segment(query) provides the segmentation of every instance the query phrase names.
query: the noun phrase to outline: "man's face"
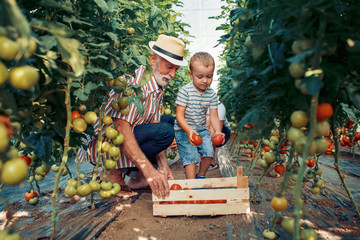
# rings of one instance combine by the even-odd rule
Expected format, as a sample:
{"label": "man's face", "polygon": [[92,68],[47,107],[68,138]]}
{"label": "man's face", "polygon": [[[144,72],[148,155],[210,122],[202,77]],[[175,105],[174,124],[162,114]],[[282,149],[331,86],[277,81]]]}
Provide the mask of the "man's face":
{"label": "man's face", "polygon": [[153,70],[153,74],[158,85],[162,87],[165,87],[170,80],[175,77],[176,71],[178,70],[179,66],[173,64],[161,57],[155,55],[150,58],[152,65]]}

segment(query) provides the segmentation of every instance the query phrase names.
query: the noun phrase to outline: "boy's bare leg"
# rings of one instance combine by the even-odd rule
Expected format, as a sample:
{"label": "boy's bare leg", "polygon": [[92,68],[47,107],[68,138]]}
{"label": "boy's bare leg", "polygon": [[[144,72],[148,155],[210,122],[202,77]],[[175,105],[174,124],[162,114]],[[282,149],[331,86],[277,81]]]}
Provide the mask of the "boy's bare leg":
{"label": "boy's bare leg", "polygon": [[205,157],[201,159],[200,166],[198,174],[198,176],[205,176],[210,166],[213,159],[212,157]]}
{"label": "boy's bare leg", "polygon": [[194,163],[192,164],[186,165],[185,168],[186,179],[195,179],[196,173],[196,164]]}

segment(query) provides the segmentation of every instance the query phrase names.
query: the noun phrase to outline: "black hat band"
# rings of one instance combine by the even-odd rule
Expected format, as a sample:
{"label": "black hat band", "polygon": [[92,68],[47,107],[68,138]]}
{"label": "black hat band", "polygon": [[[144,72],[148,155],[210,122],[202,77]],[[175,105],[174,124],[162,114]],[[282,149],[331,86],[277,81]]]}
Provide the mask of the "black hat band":
{"label": "black hat band", "polygon": [[180,56],[169,52],[155,45],[153,46],[153,50],[155,50],[166,55],[175,59],[178,60],[182,61],[183,59],[184,58]]}

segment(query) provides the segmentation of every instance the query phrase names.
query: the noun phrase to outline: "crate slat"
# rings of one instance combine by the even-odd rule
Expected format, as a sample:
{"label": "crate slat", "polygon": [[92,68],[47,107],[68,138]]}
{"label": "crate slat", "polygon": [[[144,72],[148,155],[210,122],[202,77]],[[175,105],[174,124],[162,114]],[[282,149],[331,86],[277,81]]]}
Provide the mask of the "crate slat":
{"label": "crate slat", "polygon": [[214,216],[218,215],[235,214],[246,214],[250,213],[250,203],[225,204],[177,204],[165,205],[153,204],[153,216],[177,216],[181,215],[190,216],[197,215],[195,216],[202,215],[207,215]]}
{"label": "crate slat", "polygon": [[245,199],[249,199],[250,195],[249,192],[249,188],[235,188],[231,189],[210,189],[188,190],[176,190],[170,191],[170,195],[164,199],[158,198],[153,194],[151,199],[154,201],[175,201],[198,200],[220,200],[225,199],[229,201],[232,201]]}

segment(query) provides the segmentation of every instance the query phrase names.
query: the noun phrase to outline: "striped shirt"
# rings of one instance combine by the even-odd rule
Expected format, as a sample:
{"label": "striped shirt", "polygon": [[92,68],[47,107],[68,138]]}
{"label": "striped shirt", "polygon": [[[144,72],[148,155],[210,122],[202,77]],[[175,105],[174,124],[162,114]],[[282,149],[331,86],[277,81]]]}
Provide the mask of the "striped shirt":
{"label": "striped shirt", "polygon": [[[104,110],[104,115],[110,116],[114,120],[118,118],[129,122],[132,129],[137,125],[150,123],[154,121],[160,121],[161,113],[161,105],[162,103],[164,90],[158,86],[154,77],[152,75],[150,79],[142,88],[144,99],[141,103],[144,106],[145,110],[143,114],[141,114],[133,102],[129,104],[129,114],[123,116],[120,111],[115,111],[111,106],[113,102],[118,100],[123,94],[118,94],[113,90],[110,91],[108,100]],[[84,148],[79,149],[78,156],[78,160],[82,162],[85,161],[89,161],[96,165],[97,153],[97,138],[89,139],[87,135],[87,139],[84,139],[88,146],[87,152]],[[145,66],[141,66],[135,73],[135,77],[131,76],[126,78],[129,85],[135,85],[139,86],[145,70]],[[120,157],[117,163],[117,168],[135,167],[134,163],[124,155],[120,148]],[[93,123],[95,134],[98,134],[99,118]],[[105,130],[109,126],[103,125],[102,133],[104,140],[110,142],[110,139],[105,136]],[[106,156],[101,158],[102,162],[110,158],[107,153]]]}
{"label": "striped shirt", "polygon": [[[207,129],[206,122],[206,113],[208,108],[213,109],[217,109],[218,104],[218,100],[217,96],[215,92],[212,88],[208,87],[204,92],[199,92],[194,86],[192,81],[181,88],[178,93],[176,101],[176,104],[185,107],[185,119],[187,123],[192,129],[196,130]],[[174,129],[177,130],[183,129],[179,125],[177,121],[175,121]]]}

